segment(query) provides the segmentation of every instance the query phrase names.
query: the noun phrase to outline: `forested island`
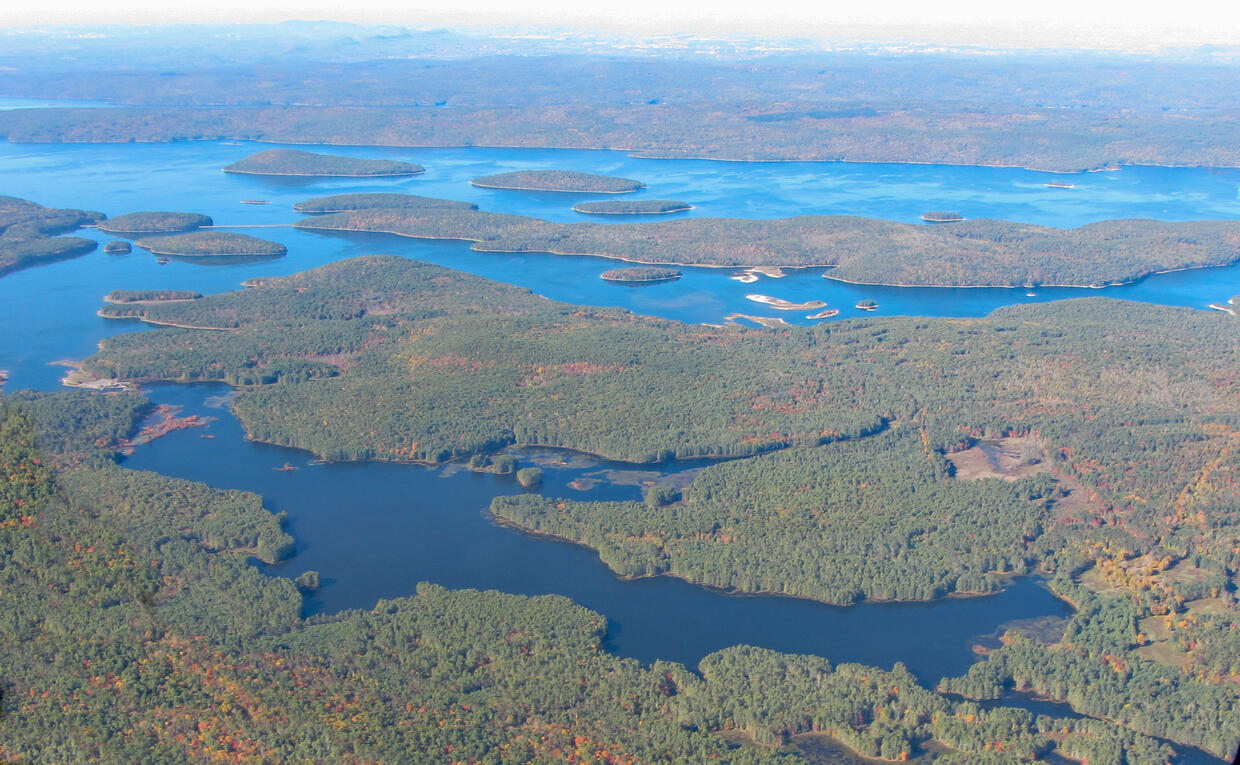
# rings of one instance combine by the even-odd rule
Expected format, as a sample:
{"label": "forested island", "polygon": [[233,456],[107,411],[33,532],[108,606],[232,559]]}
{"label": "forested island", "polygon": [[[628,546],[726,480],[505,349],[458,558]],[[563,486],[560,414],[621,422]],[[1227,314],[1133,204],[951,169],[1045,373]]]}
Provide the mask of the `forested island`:
{"label": "forested island", "polygon": [[381,209],[477,209],[477,205],[472,203],[397,193],[355,193],[314,198],[294,204],[293,209],[297,212],[311,214],[344,212]]}
{"label": "forested island", "polygon": [[670,200],[650,200],[607,200],[579,203],[574,205],[572,209],[577,212],[585,214],[600,215],[665,214],[690,210],[693,206],[687,203]]}
{"label": "forested island", "polygon": [[525,170],[498,174],[475,178],[470,182],[474,186],[497,189],[557,192],[601,193],[613,194],[634,192],[646,187],[642,182],[630,179],[572,171],[556,170]]}
{"label": "forested island", "polygon": [[257,496],[116,466],[115,449],[150,408],[138,395],[50,394],[20,393],[0,400],[0,546],[11,563],[0,569],[0,669],[5,715],[0,720],[0,753],[37,762],[94,759],[131,762],[221,759],[407,759],[410,751],[442,753],[458,761],[723,761],[749,764],[807,761],[813,737],[830,736],[862,755],[899,761],[944,746],[961,758],[992,762],[994,749],[1019,757],[1058,755],[1095,762],[1160,765],[1172,755],[1169,747],[1111,722],[1043,717],[1015,708],[986,709],[927,690],[900,664],[887,670],[741,646],[710,654],[692,671],[679,664],[659,661],[648,667],[602,650],[605,618],[558,596],[527,597],[420,585],[415,596],[379,602],[374,609],[301,619],[299,584],[259,573],[246,559],[280,560],[295,543]]}
{"label": "forested island", "polygon": [[157,290],[113,290],[104,297],[105,302],[117,304],[141,302],[154,302],[188,300],[194,300],[202,297],[201,293],[187,290],[165,289]]}
{"label": "forested island", "polygon": [[807,216],[770,220],[710,218],[619,224],[557,223],[529,217],[467,209],[442,209],[366,210],[317,216],[296,222],[298,228],[384,232],[417,238],[451,238],[474,242],[473,249],[485,252],[540,252],[608,257],[655,265],[834,267],[826,276],[850,282],[904,286],[1096,286],[1133,281],[1151,273],[1235,263],[1240,257],[1240,221],[1163,222],[1150,220],[1112,220],[1066,229],[984,219],[965,221],[946,226],[929,226],[847,216]]}
{"label": "forested island", "polygon": [[138,246],[154,254],[187,257],[240,257],[244,256],[275,257],[283,256],[288,250],[282,244],[247,235],[229,232],[211,231],[199,231],[184,234],[156,237],[145,237],[135,242]]}
{"label": "forested island", "polygon": [[937,223],[956,222],[963,221],[964,217],[958,213],[946,211],[929,211],[921,215],[922,220],[928,222]]}
{"label": "forested island", "polygon": [[203,214],[176,212],[135,212],[100,221],[96,228],[109,233],[124,234],[172,233],[189,231],[214,224],[212,218]]}
{"label": "forested island", "polygon": [[424,172],[425,168],[419,165],[394,160],[374,160],[316,153],[291,149],[269,149],[255,154],[226,166],[223,172],[246,174],[298,176],[369,177],[414,175]]}
{"label": "forested island", "polygon": [[127,254],[132,251],[132,247],[129,242],[122,240],[114,240],[106,243],[103,249],[106,254]]}
{"label": "forested island", "polygon": [[634,267],[630,268],[613,269],[603,272],[599,277],[607,281],[637,283],[669,281],[680,278],[682,274],[679,270],[654,267]]}
{"label": "forested island", "polygon": [[[252,438],[304,448],[328,458],[442,461],[519,444],[558,446],[636,462],[703,456],[751,456],[707,468],[677,497],[638,503],[601,504],[532,496],[496,502],[493,512],[510,523],[595,546],[610,566],[628,576],[668,573],[745,592],[777,591],[841,603],[865,599],[918,599],[992,591],[1008,577],[1040,571],[1078,607],[1064,640],[1054,645],[1013,638],[950,688],[986,698],[1010,688],[1031,688],[1138,731],[1229,753],[1226,718],[1240,701],[1237,677],[1234,530],[1240,522],[1240,497],[1228,471],[1240,468],[1234,442],[1240,407],[1232,377],[1240,356],[1234,316],[1098,299],[1011,307],[982,319],[881,319],[769,331],[679,325],[617,311],[557,304],[520,289],[399,258],[369,256],[262,283],[241,292],[146,306],[149,321],[234,330],[209,332],[171,328],[109,338],[83,368],[99,376],[135,380],[222,380],[242,388],[233,406]],[[985,438],[1018,435],[1029,445],[1017,480],[962,480],[948,456]],[[1105,670],[1105,694],[1089,690]]]}
{"label": "forested island", "polygon": [[99,245],[93,240],[77,237],[63,237],[54,235],[96,223],[104,218],[103,213],[81,210],[48,208],[26,200],[0,195],[0,277],[21,269],[80,256],[92,251]]}

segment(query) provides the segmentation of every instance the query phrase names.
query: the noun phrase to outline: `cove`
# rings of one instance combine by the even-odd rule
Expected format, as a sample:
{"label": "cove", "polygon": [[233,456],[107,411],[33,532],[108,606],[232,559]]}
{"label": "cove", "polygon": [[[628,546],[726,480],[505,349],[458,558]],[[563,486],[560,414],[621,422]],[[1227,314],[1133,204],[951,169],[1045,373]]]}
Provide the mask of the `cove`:
{"label": "cove", "polygon": [[[525,534],[493,523],[487,510],[491,497],[521,492],[513,477],[381,462],[315,463],[307,452],[247,441],[238,422],[218,398],[229,389],[217,384],[151,386],[152,401],[184,407],[182,412],[219,418],[207,427],[180,430],[137,449],[124,466],[261,494],[269,510],[289,513],[288,529],[298,544],[290,560],[264,568],[269,574],[293,577],[306,570],[319,570],[325,584],[306,604],[309,614],[373,607],[379,599],[410,595],[421,580],[456,588],[494,589],[523,595],[560,594],[603,614],[609,619],[607,649],[648,663],[660,658],[695,666],[704,655],[730,645],[749,644],[786,652],[818,654],[836,662],[858,662],[887,668],[899,660],[931,687],[942,676],[962,674],[975,660],[969,642],[1015,619],[1067,615],[1071,608],[1030,579],[1016,579],[1001,594],[921,603],[866,603],[844,608],[786,596],[735,596],[667,577],[627,581],[619,580],[587,548]],[[684,470],[686,465],[652,467],[602,461],[562,451],[553,455],[567,464],[553,467],[546,451],[519,456],[523,465],[533,456],[543,458],[545,495],[600,499],[639,499],[640,486],[602,483],[585,492],[568,487],[568,482],[606,470]]]}

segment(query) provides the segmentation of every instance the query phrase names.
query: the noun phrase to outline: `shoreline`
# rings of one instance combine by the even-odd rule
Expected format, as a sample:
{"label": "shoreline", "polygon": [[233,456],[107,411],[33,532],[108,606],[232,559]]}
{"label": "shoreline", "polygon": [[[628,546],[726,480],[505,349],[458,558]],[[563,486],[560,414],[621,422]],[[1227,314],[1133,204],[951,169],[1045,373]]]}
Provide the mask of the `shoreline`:
{"label": "shoreline", "polygon": [[[103,313],[104,309],[100,309],[95,312],[98,317],[110,320],[135,320],[157,326],[163,326],[183,329],[209,331],[239,331],[240,327],[232,327],[228,328],[188,325],[156,320],[141,315],[125,316],[110,316]],[[147,302],[189,302],[187,301],[143,301]],[[170,380],[162,380],[159,382],[173,382]]]}

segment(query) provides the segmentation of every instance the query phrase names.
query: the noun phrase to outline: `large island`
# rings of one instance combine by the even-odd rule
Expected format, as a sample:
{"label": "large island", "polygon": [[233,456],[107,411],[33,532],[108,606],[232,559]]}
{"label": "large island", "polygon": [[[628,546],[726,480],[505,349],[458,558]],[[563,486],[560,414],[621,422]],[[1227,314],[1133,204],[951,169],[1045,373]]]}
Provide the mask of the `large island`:
{"label": "large island", "polygon": [[400,210],[366,210],[317,216],[298,221],[298,228],[384,232],[416,238],[451,238],[474,242],[473,249],[486,252],[536,252],[598,256],[654,265],[832,267],[826,276],[848,282],[905,286],[1100,286],[1133,281],[1152,273],[1233,263],[1240,259],[1240,221],[1165,222],[1140,219],[1106,221],[1069,229],[984,219],[957,222],[947,226],[927,226],[848,216],[804,216],[771,220],[710,218],[618,224],[557,223],[524,216],[454,208]]}

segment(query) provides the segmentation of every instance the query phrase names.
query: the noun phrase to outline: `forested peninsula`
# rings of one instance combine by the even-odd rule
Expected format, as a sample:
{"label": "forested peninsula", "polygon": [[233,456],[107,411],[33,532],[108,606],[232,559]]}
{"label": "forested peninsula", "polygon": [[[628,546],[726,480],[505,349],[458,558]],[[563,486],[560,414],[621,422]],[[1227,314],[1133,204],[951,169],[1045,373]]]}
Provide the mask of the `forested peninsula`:
{"label": "forested peninsula", "polygon": [[136,245],[154,254],[187,257],[281,257],[288,251],[283,244],[243,234],[215,231],[197,231],[189,233],[155,237],[147,237],[137,240]]}
{"label": "forested peninsula", "polygon": [[385,160],[373,160],[316,153],[290,149],[269,149],[255,154],[226,166],[223,172],[262,175],[361,177],[384,176],[404,176],[422,173],[426,169],[419,165],[399,161]]}
{"label": "forested peninsula", "polygon": [[635,192],[645,187],[642,182],[631,179],[573,171],[555,170],[524,170],[474,178],[470,184],[483,188],[555,192],[600,193],[614,194]]}
{"label": "forested peninsula", "polygon": [[790,267],[832,266],[827,277],[857,283],[903,286],[1096,286],[1133,281],[1152,273],[1233,263],[1240,258],[1240,221],[1163,222],[1151,220],[1114,220],[1065,229],[985,219],[930,226],[847,216],[804,216],[772,220],[703,218],[623,224],[557,223],[524,216],[463,209],[360,210],[299,220],[296,227],[310,229],[385,232],[416,238],[459,239],[474,242],[472,249],[485,252],[540,252],[608,257],[649,264],[743,267],[764,265]]}
{"label": "forested peninsula", "polygon": [[102,213],[82,210],[48,208],[29,201],[13,197],[0,196],[0,277],[21,269],[80,256],[94,250],[98,246],[95,241],[79,237],[63,237],[54,235],[96,223],[105,217]]}
{"label": "forested peninsula", "polygon": [[899,761],[948,747],[952,761],[994,762],[995,749],[1020,758],[1057,755],[1100,763],[1160,765],[1173,755],[1170,747],[1110,722],[1043,717],[1009,707],[988,709],[926,690],[900,663],[888,670],[737,645],[707,656],[695,670],[663,661],[648,667],[600,649],[608,625],[603,617],[559,596],[527,597],[420,585],[415,596],[379,602],[374,609],[301,619],[301,594],[290,579],[262,575],[247,559],[280,560],[295,542],[255,495],[127,469],[114,464],[114,451],[150,407],[134,394],[98,395],[75,391],[50,395],[22,393],[0,399],[0,545],[8,564],[0,568],[0,704],[0,756],[29,761],[405,760],[411,751],[476,762],[556,761],[765,763],[810,761],[814,742],[829,735],[862,755]]}
{"label": "forested peninsula", "polygon": [[[495,514],[517,525],[596,546],[607,563],[626,576],[667,573],[746,592],[777,591],[841,603],[867,598],[926,598],[994,590],[1005,577],[1040,570],[1080,608],[1062,642],[1015,641],[997,650],[958,687],[980,697],[1026,686],[1141,730],[1226,754],[1225,718],[1240,706],[1235,590],[1240,491],[1227,476],[1240,468],[1240,391],[1234,384],[1240,341],[1231,315],[1095,299],[1006,308],[984,319],[882,319],[770,331],[688,326],[612,310],[560,305],[518,288],[399,258],[369,256],[261,283],[241,292],[145,306],[149,321],[235,330],[210,332],[171,328],[109,338],[83,366],[97,375],[132,380],[222,380],[242,388],[233,406],[252,438],[304,448],[329,458],[441,461],[516,444],[553,445],[637,462],[701,456],[751,456],[709,468],[678,497],[656,492],[646,504],[602,505],[533,497],[495,503]],[[1021,439],[1020,471],[965,481],[950,458],[986,438]],[[1085,690],[1101,662],[1120,662],[1127,674],[1111,682],[1105,700]]]}

